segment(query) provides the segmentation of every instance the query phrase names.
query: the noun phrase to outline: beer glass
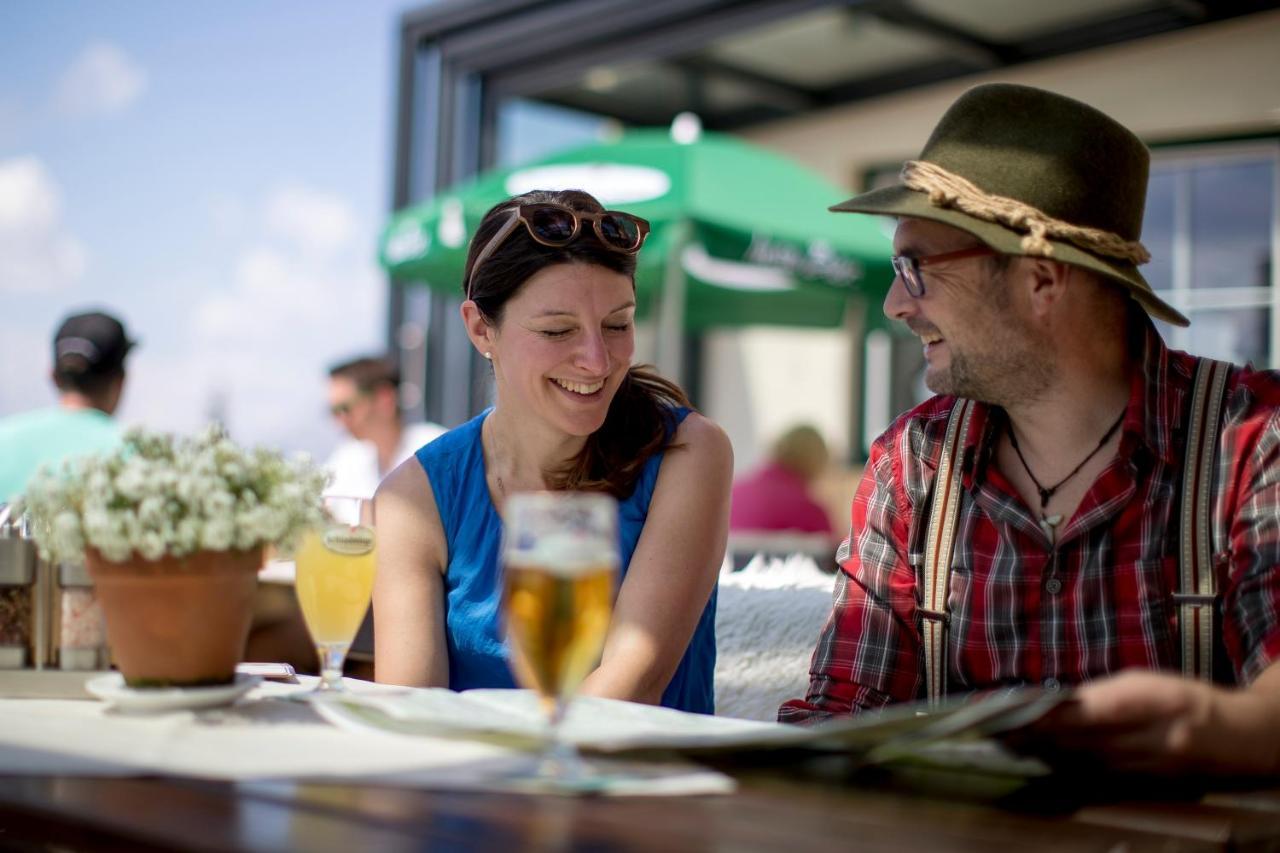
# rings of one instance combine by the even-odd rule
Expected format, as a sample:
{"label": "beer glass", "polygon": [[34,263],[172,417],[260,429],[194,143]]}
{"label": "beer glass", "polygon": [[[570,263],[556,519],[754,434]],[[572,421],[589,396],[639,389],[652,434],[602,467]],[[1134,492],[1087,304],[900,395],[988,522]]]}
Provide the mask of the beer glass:
{"label": "beer glass", "polygon": [[538,771],[544,779],[571,783],[584,774],[575,749],[558,735],[569,701],[583,680],[597,667],[610,622],[619,563],[616,500],[600,493],[539,492],[510,495],[504,507],[503,570],[503,609],[513,671],[520,684],[537,692],[549,724],[548,744]]}
{"label": "beer glass", "polygon": [[345,657],[370,604],[374,576],[376,549],[374,505],[370,498],[328,496],[322,499],[325,521],[321,526],[306,533],[297,551],[295,589],[308,630],[319,655],[321,676],[316,692],[343,690],[342,675]]}

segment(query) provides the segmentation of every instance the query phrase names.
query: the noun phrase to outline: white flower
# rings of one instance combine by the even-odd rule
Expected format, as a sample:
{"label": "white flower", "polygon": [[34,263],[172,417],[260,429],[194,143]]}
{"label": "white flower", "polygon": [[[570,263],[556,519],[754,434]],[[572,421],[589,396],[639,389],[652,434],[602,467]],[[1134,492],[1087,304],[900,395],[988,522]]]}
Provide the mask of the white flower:
{"label": "white flower", "polygon": [[42,469],[27,487],[23,508],[28,512],[43,556],[60,561],[79,561],[86,546],[97,549],[108,560],[123,561],[135,554],[153,560],[168,554],[181,557],[200,549],[254,548],[266,544],[288,547],[304,529],[319,519],[319,497],[327,476],[311,462],[285,462],[279,453],[263,450],[243,451],[215,426],[193,439],[137,430],[127,432],[122,446],[112,454],[70,461],[57,469]]}
{"label": "white flower", "polygon": [[201,522],[193,517],[187,517],[179,520],[175,526],[173,539],[174,553],[179,554],[191,553],[199,548],[201,531]]}
{"label": "white flower", "polygon": [[189,472],[178,473],[174,492],[181,501],[188,504],[193,504],[198,500],[201,493],[201,481]]}
{"label": "white flower", "polygon": [[85,478],[85,490],[91,494],[102,494],[107,492],[111,486],[111,480],[104,470],[96,469],[90,472]]}
{"label": "white flower", "polygon": [[203,498],[203,512],[211,517],[231,514],[235,507],[235,501],[231,494],[224,490],[215,490],[205,494]]}
{"label": "white flower", "polygon": [[115,488],[120,495],[127,500],[136,502],[144,496],[148,487],[147,467],[145,461],[138,459],[131,459],[125,465],[123,469],[116,477],[114,483]]}
{"label": "white flower", "polygon": [[238,461],[234,460],[223,463],[221,467],[221,474],[229,484],[238,484],[244,482],[247,478],[247,470],[245,466]]}
{"label": "white flower", "polygon": [[102,536],[108,536],[113,528],[113,521],[112,517],[105,508],[95,506],[86,509],[83,515],[82,522],[85,535],[91,539]]}
{"label": "white flower", "polygon": [[156,532],[148,532],[141,535],[136,546],[136,552],[146,560],[157,560],[164,556],[166,549],[166,544],[164,538]]}
{"label": "white flower", "polygon": [[232,546],[235,538],[235,524],[229,516],[224,518],[211,519],[206,523],[199,537],[200,548],[217,551],[226,550]]}
{"label": "white flower", "polygon": [[154,494],[141,499],[137,510],[138,518],[143,525],[154,528],[162,524],[166,516],[166,502],[163,495]]}

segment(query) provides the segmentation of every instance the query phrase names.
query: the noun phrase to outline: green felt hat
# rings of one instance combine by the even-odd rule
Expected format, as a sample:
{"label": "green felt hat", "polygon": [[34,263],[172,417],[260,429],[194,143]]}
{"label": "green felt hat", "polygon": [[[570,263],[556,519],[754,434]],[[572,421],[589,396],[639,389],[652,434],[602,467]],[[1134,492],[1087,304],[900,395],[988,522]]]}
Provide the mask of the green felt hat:
{"label": "green felt hat", "polygon": [[[1065,96],[1032,87],[1009,84],[987,84],[968,90],[945,112],[918,159],[905,166],[903,183],[866,192],[837,205],[830,210],[927,219],[965,230],[1001,253],[1047,257],[1092,270],[1124,286],[1149,315],[1179,326],[1189,325],[1184,316],[1158,297],[1136,267],[1147,258],[1139,242],[1149,169],[1149,151],[1134,134],[1098,110]],[[958,196],[949,188],[961,186]]]}

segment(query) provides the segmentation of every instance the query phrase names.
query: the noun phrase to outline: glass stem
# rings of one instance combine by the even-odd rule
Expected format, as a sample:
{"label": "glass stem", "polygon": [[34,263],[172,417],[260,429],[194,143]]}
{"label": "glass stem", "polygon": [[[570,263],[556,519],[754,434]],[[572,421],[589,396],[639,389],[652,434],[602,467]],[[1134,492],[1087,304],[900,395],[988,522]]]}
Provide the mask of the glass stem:
{"label": "glass stem", "polygon": [[344,662],[348,646],[340,643],[317,644],[321,670],[321,684],[317,687],[322,690],[329,689],[339,690],[343,689],[342,682]]}
{"label": "glass stem", "polygon": [[562,723],[567,711],[568,703],[563,699],[557,699],[549,718],[549,729],[548,740],[541,759],[542,773],[558,780],[572,782],[580,779],[586,774],[580,756],[573,743],[563,738],[561,733]]}

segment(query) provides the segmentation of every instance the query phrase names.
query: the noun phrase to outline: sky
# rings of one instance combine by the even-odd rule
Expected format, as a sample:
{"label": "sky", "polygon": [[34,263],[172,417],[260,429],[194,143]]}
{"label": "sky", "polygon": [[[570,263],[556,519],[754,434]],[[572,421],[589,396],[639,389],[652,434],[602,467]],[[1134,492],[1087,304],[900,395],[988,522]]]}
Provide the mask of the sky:
{"label": "sky", "polygon": [[402,11],[424,5],[416,0],[169,3],[156,0],[3,0],[0,17],[0,416],[55,403],[49,375],[51,338],[61,318],[72,311],[103,307],[120,317],[140,344],[130,357],[123,405],[117,414],[123,423],[187,432],[218,414],[238,441],[325,455],[341,437],[325,409],[326,367],[339,360],[383,348],[387,285],[376,264],[376,236],[389,210],[397,27]]}

